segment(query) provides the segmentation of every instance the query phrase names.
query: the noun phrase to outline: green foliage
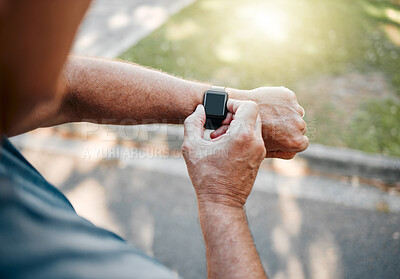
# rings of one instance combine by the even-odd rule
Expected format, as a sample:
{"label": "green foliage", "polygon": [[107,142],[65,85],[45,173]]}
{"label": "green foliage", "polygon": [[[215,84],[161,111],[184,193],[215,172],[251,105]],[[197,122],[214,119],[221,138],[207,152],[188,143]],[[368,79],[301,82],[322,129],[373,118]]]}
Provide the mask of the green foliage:
{"label": "green foliage", "polygon": [[373,153],[382,153],[387,155],[398,156],[400,157],[400,104],[396,103],[392,100],[387,100],[383,102],[371,101],[367,102],[362,105],[363,109],[356,114],[345,136],[345,141],[349,147],[359,149]]}
{"label": "green foliage", "polygon": [[[400,9],[398,1],[354,0],[302,0],[296,1],[250,0],[199,0],[174,16],[165,24],[123,54],[122,59],[159,69],[178,76],[232,87],[249,89],[261,86],[277,86],[284,85],[294,89],[303,81],[314,77],[329,76],[351,72],[383,72],[400,96],[400,43],[395,40],[400,38]],[[317,134],[314,141],[330,145],[350,147],[371,152],[382,152],[392,155],[400,156],[395,146],[400,141],[392,135],[390,124],[397,127],[387,109],[378,112],[383,114],[375,118],[384,120],[388,114],[389,122],[376,122],[375,131],[379,131],[381,135],[372,132],[362,119],[367,119],[373,111],[369,106],[363,105],[355,112],[342,111],[340,106],[327,104],[326,99],[313,104],[317,126]],[[387,105],[377,93],[373,103],[378,107]],[[322,96],[299,96],[299,100],[312,98],[317,99]],[[357,140],[351,140],[356,134],[360,136]]]}

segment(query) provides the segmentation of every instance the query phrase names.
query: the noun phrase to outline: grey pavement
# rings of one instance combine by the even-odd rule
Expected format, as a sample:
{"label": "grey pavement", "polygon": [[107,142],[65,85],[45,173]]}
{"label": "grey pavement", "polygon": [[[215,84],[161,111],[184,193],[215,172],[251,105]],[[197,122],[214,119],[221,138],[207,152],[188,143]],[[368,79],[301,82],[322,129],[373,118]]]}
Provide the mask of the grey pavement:
{"label": "grey pavement", "polygon": [[117,57],[134,44],[157,28],[168,20],[169,16],[177,12],[195,0],[94,0],[79,30],[73,49],[73,53],[83,55],[104,57],[111,58]]}
{"label": "grey pavement", "polygon": [[[305,175],[301,170],[302,161],[279,161],[274,171],[266,167],[270,162],[266,160],[260,171],[246,208],[250,226],[258,250],[265,268],[272,279],[299,278],[398,278],[400,271],[400,195],[384,192],[372,186],[318,176]],[[107,228],[123,236],[131,243],[156,258],[185,278],[206,278],[205,250],[197,214],[195,195],[188,176],[183,159],[179,156],[154,155],[137,149],[118,146],[115,142],[68,140],[58,139],[53,136],[21,136],[11,139],[24,154],[44,175],[51,182],[58,187],[68,196],[78,213],[100,226]],[[124,157],[126,150],[138,156]]]}

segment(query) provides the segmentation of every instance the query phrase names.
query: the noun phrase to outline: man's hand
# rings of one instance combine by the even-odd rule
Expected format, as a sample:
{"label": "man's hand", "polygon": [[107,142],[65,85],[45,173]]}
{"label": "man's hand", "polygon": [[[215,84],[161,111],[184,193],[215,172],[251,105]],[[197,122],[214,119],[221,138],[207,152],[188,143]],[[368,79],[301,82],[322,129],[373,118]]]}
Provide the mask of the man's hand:
{"label": "man's hand", "polygon": [[[302,118],[304,115],[304,109],[298,103],[295,94],[287,88],[281,87],[263,87],[248,91],[238,91],[228,89],[231,97],[236,99],[249,100],[256,102],[259,106],[259,111],[262,122],[262,133],[267,152],[265,157],[270,158],[292,159],[297,153],[305,150],[309,144],[308,138],[304,136],[306,132],[306,123]],[[227,130],[227,126],[219,129],[211,134],[212,138],[218,137]]]}
{"label": "man's hand", "polygon": [[204,107],[200,104],[194,113],[185,120],[185,137],[182,149],[190,177],[194,186],[198,198],[199,218],[205,241],[207,258],[208,278],[228,279],[241,278],[256,278],[265,279],[266,275],[255,247],[249,230],[245,213],[243,207],[252,188],[261,162],[265,157],[266,152],[261,134],[261,121],[257,104],[251,101],[239,101],[230,99],[227,106],[230,113],[224,124],[230,125],[221,136],[210,141],[203,140],[204,129],[203,127],[206,119]]}
{"label": "man's hand", "polygon": [[182,150],[193,185],[196,191],[199,208],[199,217],[206,247],[208,278],[227,278],[231,279],[238,278],[255,278],[266,279],[265,273],[252,239],[243,207],[251,191],[261,162],[265,157],[266,152],[261,134],[261,121],[257,104],[251,101],[239,101],[231,99],[228,102],[229,117],[223,123],[230,126],[222,135],[209,141],[203,139],[206,116],[202,105],[197,106],[196,111],[185,120],[185,138],[182,146]]}
{"label": "man's hand", "polygon": [[250,192],[257,174],[260,163],[265,157],[266,152],[261,134],[261,122],[259,114],[258,106],[255,102],[249,101],[239,101],[230,99],[227,106],[230,113],[224,124],[227,128],[224,134],[210,141],[203,140],[204,128],[203,128],[206,118],[203,106],[199,105],[194,113],[185,120],[185,138],[182,147],[183,154],[187,164],[188,170],[197,194],[199,201],[208,201],[225,204],[231,206],[243,207]]}

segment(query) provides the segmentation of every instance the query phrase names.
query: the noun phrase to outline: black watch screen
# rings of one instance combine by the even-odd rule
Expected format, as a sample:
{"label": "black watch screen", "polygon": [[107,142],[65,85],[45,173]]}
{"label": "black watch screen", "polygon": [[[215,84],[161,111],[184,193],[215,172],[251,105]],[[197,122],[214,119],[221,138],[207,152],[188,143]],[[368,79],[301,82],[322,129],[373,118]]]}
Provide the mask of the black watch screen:
{"label": "black watch screen", "polygon": [[219,128],[222,124],[222,121],[226,118],[227,112],[227,108],[228,94],[223,90],[215,91],[217,90],[210,89],[205,92],[204,97],[203,104],[205,108],[206,118],[205,128],[214,130]]}

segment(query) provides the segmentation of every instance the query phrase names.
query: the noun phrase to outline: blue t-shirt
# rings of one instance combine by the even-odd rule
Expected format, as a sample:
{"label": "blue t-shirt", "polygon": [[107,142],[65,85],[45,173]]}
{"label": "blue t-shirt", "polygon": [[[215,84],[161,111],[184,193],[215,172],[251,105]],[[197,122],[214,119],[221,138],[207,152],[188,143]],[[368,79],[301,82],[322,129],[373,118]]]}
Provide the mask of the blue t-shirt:
{"label": "blue t-shirt", "polygon": [[167,279],[177,277],[169,270],[158,262],[129,245],[117,235],[109,231],[99,228],[83,218],[77,215],[67,198],[58,190],[47,182],[12,145],[7,139],[3,136],[0,151],[0,278],[27,278],[31,279],[42,278],[54,279],[59,278],[138,278],[142,279],[147,278]]}

